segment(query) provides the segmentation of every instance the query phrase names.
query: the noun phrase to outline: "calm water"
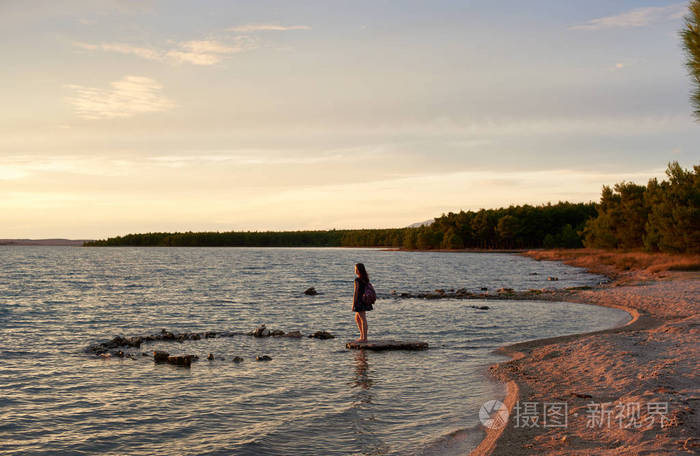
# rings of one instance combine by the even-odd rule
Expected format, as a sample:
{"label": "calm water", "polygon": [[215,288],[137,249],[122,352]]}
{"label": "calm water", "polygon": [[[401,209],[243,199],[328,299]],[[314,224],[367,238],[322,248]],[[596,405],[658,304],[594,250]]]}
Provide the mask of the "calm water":
{"label": "calm water", "polygon": [[[0,451],[12,454],[307,454],[311,455],[388,454],[464,454],[479,441],[478,409],[485,400],[502,397],[503,390],[485,376],[485,366],[501,359],[490,352],[505,343],[606,328],[625,320],[626,314],[618,310],[566,303],[489,301],[490,311],[471,309],[482,301],[394,300],[389,291],[413,292],[445,288],[510,287],[520,289],[598,284],[601,278],[570,267],[504,254],[455,254],[345,249],[123,248],[0,247]],[[256,339],[248,336],[144,345],[138,352],[162,348],[172,353],[197,354],[202,358],[189,369],[155,364],[147,357],[101,360],[84,354],[86,345],[118,335],[147,335],[165,328],[174,331],[247,331],[262,323],[272,328],[309,333],[323,328],[339,336],[333,340]],[[364,261],[380,296],[374,311],[369,313],[370,337],[424,339],[433,347],[425,352],[368,353],[345,351],[343,341],[357,337],[351,306],[353,263]],[[210,351],[226,360],[210,362],[204,359]],[[308,286],[315,286],[320,296],[302,295]],[[271,355],[271,362],[255,362],[255,355]],[[233,355],[246,358],[242,364],[231,363]],[[559,282],[547,282],[547,276],[558,276]]]}

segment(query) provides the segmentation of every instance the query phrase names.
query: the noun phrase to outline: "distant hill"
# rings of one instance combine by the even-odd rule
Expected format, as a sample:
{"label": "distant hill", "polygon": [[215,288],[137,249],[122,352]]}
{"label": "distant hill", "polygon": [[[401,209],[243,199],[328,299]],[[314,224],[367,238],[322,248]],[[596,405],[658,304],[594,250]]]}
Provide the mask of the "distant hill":
{"label": "distant hill", "polygon": [[27,245],[50,246],[82,246],[84,242],[88,242],[91,240],[82,240],[60,239],[0,239],[0,245],[22,245],[27,246]]}
{"label": "distant hill", "polygon": [[421,227],[428,226],[432,225],[434,223],[434,219],[429,219],[431,220],[428,220],[421,222],[414,223],[410,225],[408,225],[408,228],[417,228]]}

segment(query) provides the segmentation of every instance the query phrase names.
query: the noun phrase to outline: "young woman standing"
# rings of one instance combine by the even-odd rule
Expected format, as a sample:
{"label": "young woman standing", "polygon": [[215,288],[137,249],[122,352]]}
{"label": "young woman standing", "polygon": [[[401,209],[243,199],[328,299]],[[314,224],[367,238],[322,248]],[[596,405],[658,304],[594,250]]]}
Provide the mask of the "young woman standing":
{"label": "young woman standing", "polygon": [[355,320],[360,332],[360,337],[356,342],[366,342],[367,340],[368,325],[366,315],[366,311],[371,311],[373,308],[371,303],[365,303],[363,298],[366,288],[370,283],[368,274],[363,263],[357,263],[355,266],[355,273],[357,276],[354,281],[354,288],[353,305],[352,309],[355,313]]}

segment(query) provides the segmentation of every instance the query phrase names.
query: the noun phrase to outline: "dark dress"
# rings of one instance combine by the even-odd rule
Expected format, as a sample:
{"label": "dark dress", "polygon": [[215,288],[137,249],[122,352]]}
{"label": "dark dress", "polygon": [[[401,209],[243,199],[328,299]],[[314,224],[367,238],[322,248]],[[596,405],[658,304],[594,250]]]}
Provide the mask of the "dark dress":
{"label": "dark dress", "polygon": [[366,304],[363,299],[364,294],[366,286],[366,282],[359,278],[355,278],[354,285],[353,308],[353,312],[368,311],[373,310],[372,304]]}

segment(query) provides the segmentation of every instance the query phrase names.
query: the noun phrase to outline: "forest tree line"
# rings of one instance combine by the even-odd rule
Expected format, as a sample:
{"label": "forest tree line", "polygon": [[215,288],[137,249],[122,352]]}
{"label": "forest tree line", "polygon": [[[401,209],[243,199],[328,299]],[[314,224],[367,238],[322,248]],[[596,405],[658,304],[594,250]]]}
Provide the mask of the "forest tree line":
{"label": "forest tree line", "polygon": [[586,221],[596,214],[596,205],[592,203],[562,203],[533,206],[527,205],[496,209],[451,213],[437,217],[430,226],[410,228],[344,230],[234,232],[160,232],[124,235],[96,241],[87,242],[85,246],[212,246],[263,247],[387,247],[409,249],[457,249],[468,248],[501,249],[549,247],[581,247],[581,238],[577,233],[582,230]]}
{"label": "forest tree line", "polygon": [[132,234],[85,243],[89,246],[212,246],[261,247],[387,247],[411,250],[452,249],[509,249],[594,247],[632,249],[645,248],[652,251],[697,252],[700,247],[700,167],[695,165],[694,170],[684,170],[675,162],[668,165],[668,181],[650,180],[647,187],[625,182],[603,188],[600,204],[562,202],[537,206],[523,205],[446,214],[436,218],[430,225],[411,228],[300,231],[194,232]]}
{"label": "forest tree line", "polygon": [[655,178],[650,180],[646,186],[625,182],[617,183],[614,187],[604,186],[596,217],[587,222],[582,233],[585,247],[612,249],[641,249],[677,253],[700,253],[700,166],[694,166],[692,170],[685,170],[677,162],[669,163],[666,173],[668,179],[660,182]]}

